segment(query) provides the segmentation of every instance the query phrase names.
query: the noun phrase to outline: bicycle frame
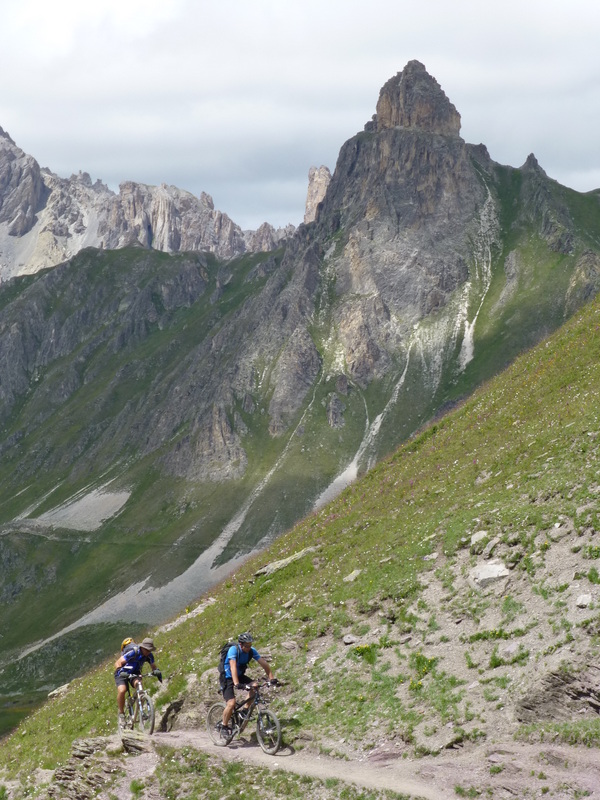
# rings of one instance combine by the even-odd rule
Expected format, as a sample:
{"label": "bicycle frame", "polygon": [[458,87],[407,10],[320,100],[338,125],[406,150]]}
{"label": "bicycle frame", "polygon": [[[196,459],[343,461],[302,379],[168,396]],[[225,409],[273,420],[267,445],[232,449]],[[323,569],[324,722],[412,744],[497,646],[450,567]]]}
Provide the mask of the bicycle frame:
{"label": "bicycle frame", "polygon": [[[136,676],[133,680],[128,680],[127,685],[127,692],[126,705],[132,700],[139,706],[140,697],[144,691],[141,676],[139,677]],[[135,685],[132,683],[135,682]]]}
{"label": "bicycle frame", "polygon": [[150,734],[154,731],[154,708],[152,700],[143,687],[143,678],[148,677],[152,674],[148,673],[144,675],[134,675],[127,682],[127,695],[125,703],[125,707],[128,713],[129,721],[129,726],[133,729],[137,723],[143,731],[147,729]]}
{"label": "bicycle frame", "polygon": [[242,710],[246,707],[247,699],[236,703],[232,717],[235,725],[238,729],[239,733],[243,732],[254,711],[260,702],[261,703],[266,706],[267,704],[265,700],[260,696],[259,689],[255,688],[255,693],[250,705],[245,712],[242,719],[241,714]]}

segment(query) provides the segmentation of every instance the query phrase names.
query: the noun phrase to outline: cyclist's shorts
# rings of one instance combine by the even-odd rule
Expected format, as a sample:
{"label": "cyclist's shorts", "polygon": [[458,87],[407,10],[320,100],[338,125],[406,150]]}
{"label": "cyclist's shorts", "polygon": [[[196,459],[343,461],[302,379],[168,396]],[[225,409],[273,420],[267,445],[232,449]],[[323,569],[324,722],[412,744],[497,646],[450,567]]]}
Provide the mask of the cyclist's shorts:
{"label": "cyclist's shorts", "polygon": [[[227,701],[235,698],[235,693],[233,679],[227,677],[225,686],[223,690],[223,697],[225,701]],[[250,684],[254,681],[248,677],[242,674],[239,678],[239,683],[244,684]]]}
{"label": "cyclist's shorts", "polygon": [[129,683],[130,679],[133,679],[139,677],[139,674],[135,673],[124,673],[116,672],[114,677],[116,686],[125,686]]}

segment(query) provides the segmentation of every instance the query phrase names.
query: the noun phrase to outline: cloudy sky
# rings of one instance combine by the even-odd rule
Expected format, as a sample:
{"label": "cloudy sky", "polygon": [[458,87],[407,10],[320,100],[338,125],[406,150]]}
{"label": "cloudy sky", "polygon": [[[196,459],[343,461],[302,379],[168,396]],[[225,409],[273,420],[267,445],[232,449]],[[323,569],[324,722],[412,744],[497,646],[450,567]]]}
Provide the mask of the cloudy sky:
{"label": "cloudy sky", "polygon": [[243,0],[2,0],[0,31],[0,124],[23,150],[62,177],[85,170],[117,191],[121,180],[171,184],[199,195],[203,190],[212,196],[216,206],[244,228],[255,228],[265,220],[277,226],[302,222],[309,167],[324,164],[333,171],[340,146],[372,118],[381,86],[412,58],[423,62],[461,114],[463,139],[486,144],[494,161],[519,167],[532,151],[549,176],[582,192],[600,187],[600,4],[595,0],[369,0]]}

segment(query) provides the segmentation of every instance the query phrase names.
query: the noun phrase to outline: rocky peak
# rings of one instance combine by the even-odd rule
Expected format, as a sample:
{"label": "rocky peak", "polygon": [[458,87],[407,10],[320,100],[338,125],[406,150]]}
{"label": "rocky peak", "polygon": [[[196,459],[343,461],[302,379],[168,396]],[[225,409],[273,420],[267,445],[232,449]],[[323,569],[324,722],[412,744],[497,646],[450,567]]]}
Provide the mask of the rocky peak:
{"label": "rocky peak", "polygon": [[9,143],[13,145],[15,144],[14,142],[8,133],[0,126],[0,139],[6,139]]}
{"label": "rocky peak", "polygon": [[212,196],[211,196],[205,192],[201,192],[200,199],[201,203],[208,209],[214,210],[214,202]]}
{"label": "rocky peak", "polygon": [[0,208],[0,226],[3,224],[7,237],[20,237],[29,231],[35,221],[35,215],[43,194],[43,184],[38,163],[17,147],[11,137],[0,128]]}
{"label": "rocky peak", "polygon": [[533,172],[538,173],[545,177],[547,177],[546,173],[540,165],[536,157],[533,153],[530,153],[527,158],[525,162],[521,168],[524,172]]}
{"label": "rocky peak", "polygon": [[280,246],[282,242],[293,235],[295,227],[291,224],[282,228],[275,229],[273,226],[265,222],[255,231],[244,231],[244,238],[248,250],[252,252],[265,252],[273,250]]}
{"label": "rocky peak", "polygon": [[448,99],[436,80],[428,74],[423,64],[414,60],[408,63],[404,69],[385,83],[381,90],[373,122],[368,126],[378,131],[397,127],[421,130],[426,132],[447,135],[458,135],[460,131],[460,115],[453,104]]}

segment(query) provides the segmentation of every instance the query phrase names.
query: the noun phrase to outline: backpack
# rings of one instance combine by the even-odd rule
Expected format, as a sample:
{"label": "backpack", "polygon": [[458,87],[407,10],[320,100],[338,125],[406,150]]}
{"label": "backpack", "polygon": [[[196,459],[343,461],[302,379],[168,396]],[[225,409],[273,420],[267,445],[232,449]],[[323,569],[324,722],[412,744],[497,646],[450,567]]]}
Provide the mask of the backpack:
{"label": "backpack", "polygon": [[237,647],[239,652],[239,644],[234,641],[230,641],[223,644],[220,650],[220,654],[218,668],[219,678],[221,687],[224,688],[226,680],[225,675],[225,662],[228,650],[233,646]]}

